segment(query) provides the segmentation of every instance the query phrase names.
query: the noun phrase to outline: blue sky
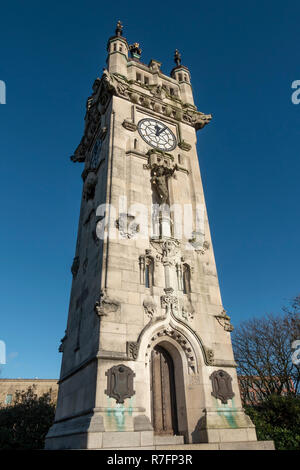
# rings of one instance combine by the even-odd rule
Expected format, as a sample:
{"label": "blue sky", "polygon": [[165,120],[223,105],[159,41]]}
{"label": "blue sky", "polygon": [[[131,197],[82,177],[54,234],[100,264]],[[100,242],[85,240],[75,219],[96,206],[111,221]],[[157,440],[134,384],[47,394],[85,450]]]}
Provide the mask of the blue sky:
{"label": "blue sky", "polygon": [[7,345],[7,364],[2,367],[2,377],[26,377],[55,378],[59,376],[61,356],[58,347],[66,326],[71,278],[70,267],[74,254],[81,193],[81,165],[69,161],[82,135],[85,104],[95,78],[100,75],[105,64],[107,38],[112,35],[118,18],[124,23],[124,34],[130,43],[139,42],[143,50],[142,61],[148,63],[152,57],[163,62],[162,70],[167,74],[172,69],[174,49],[180,49],[183,64],[190,68],[196,104],[201,111],[213,114],[213,120],[198,136],[198,150],[224,306],[236,325],[244,319],[277,311],[294,296],[300,293],[299,278],[300,257],[299,244],[300,222],[299,213],[300,189],[299,180],[300,106],[291,103],[292,81],[299,79],[300,2],[248,1],[133,2],[65,1],[47,2],[13,0],[1,7],[0,43],[1,47],[0,76],[7,86],[7,105],[0,105],[1,227],[0,239],[1,255],[0,337]]}

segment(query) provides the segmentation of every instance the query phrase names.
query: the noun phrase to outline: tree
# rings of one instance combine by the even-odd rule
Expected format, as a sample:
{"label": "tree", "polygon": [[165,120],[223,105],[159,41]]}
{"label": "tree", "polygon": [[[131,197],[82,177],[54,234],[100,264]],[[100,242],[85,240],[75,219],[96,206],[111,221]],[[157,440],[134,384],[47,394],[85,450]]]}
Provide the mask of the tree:
{"label": "tree", "polygon": [[300,295],[291,301],[291,305],[282,309],[282,313],[277,315],[269,314],[262,318],[256,318],[242,323],[236,329],[232,337],[233,347],[236,361],[238,365],[238,374],[240,378],[241,395],[244,403],[257,403],[257,395],[261,401],[272,395],[279,395],[298,396],[300,389],[300,366],[292,362],[292,343],[296,340],[300,340]]}
{"label": "tree", "polygon": [[245,410],[255,424],[258,440],[273,440],[277,450],[300,450],[300,397],[271,395],[271,396],[255,406],[246,406]]}
{"label": "tree", "polygon": [[55,408],[55,404],[51,402],[51,390],[39,397],[35,392],[35,386],[31,386],[25,391],[17,391],[12,405],[0,408],[0,449],[44,449],[44,440],[47,433],[54,420]]}

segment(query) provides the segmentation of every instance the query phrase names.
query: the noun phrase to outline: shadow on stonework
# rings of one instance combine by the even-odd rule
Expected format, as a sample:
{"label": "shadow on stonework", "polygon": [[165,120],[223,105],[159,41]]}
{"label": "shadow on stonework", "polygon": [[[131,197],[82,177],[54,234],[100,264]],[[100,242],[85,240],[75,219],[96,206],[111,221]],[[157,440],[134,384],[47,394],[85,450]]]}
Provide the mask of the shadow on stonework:
{"label": "shadow on stonework", "polygon": [[202,416],[198,421],[196,426],[194,430],[191,434],[192,438],[192,443],[206,442],[204,439],[205,430],[205,426],[206,420],[205,416]]}

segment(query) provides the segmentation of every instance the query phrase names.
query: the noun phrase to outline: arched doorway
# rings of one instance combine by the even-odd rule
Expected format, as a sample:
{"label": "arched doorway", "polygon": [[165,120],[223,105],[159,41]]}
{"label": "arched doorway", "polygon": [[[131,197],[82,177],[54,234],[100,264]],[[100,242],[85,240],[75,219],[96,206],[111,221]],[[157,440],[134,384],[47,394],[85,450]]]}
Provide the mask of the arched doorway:
{"label": "arched doorway", "polygon": [[178,424],[177,413],[176,394],[174,374],[174,366],[173,361],[169,353],[165,349],[158,345],[156,345],[152,351],[151,358],[151,382],[152,404],[152,422],[155,434],[161,435],[164,434],[169,434],[173,435],[178,433]]}

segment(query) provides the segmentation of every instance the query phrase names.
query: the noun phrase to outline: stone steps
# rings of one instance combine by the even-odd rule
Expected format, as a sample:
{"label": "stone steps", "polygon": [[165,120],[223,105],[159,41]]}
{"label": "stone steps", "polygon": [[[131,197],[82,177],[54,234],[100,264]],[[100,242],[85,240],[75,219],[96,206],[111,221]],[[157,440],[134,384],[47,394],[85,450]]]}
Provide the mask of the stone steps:
{"label": "stone steps", "polygon": [[[185,451],[192,450],[190,451],[213,450],[275,450],[273,441],[254,441],[240,442],[235,442],[211,443],[182,444],[160,445],[137,447],[128,447],[116,449],[117,448],[107,448],[102,450],[172,450],[177,451],[181,450]],[[177,438],[182,436],[167,436],[170,437],[175,437]]]}
{"label": "stone steps", "polygon": [[155,448],[157,450],[275,450],[274,441],[247,441],[245,442],[230,442],[208,443],[203,443],[176,445],[156,445]]}
{"label": "stone steps", "polygon": [[184,438],[183,436],[171,435],[154,435],[154,444],[155,446],[174,445],[184,445]]}

